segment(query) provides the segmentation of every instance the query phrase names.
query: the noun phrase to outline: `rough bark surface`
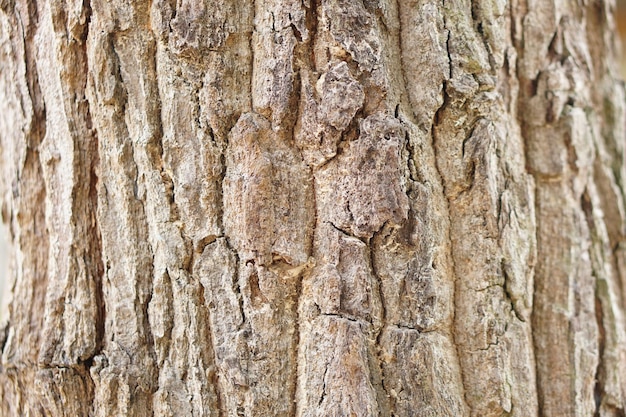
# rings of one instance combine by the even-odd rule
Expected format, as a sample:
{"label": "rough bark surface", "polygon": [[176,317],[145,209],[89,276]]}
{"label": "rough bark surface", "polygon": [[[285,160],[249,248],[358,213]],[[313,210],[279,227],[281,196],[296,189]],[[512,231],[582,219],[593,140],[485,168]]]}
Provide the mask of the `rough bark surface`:
{"label": "rough bark surface", "polygon": [[0,0],[0,138],[2,217],[10,227],[13,245],[9,311],[1,330],[0,407],[1,415],[58,416],[623,416],[626,412],[626,149],[625,90],[617,78],[611,0],[297,0]]}

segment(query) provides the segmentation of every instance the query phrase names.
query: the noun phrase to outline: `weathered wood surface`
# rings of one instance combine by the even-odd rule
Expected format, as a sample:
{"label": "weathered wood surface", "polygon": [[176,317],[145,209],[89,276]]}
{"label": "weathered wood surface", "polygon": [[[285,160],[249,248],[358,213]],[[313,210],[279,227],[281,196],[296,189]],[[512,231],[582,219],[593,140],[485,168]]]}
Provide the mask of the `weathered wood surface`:
{"label": "weathered wood surface", "polygon": [[135,0],[0,0],[0,139],[2,214],[11,231],[13,246],[9,314],[3,318],[0,388],[2,416],[60,416],[621,416],[626,412],[626,340],[625,91],[617,75],[611,1],[499,0],[157,0],[150,2]]}

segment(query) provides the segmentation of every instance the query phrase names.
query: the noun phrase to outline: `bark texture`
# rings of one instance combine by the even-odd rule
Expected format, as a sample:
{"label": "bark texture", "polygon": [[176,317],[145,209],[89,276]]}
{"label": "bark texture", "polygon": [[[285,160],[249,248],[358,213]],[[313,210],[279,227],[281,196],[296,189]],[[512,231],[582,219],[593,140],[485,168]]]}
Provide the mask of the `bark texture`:
{"label": "bark texture", "polygon": [[10,226],[13,245],[9,308],[1,331],[0,410],[4,416],[566,416],[622,417],[626,411],[626,218],[625,91],[617,77],[612,0],[157,0],[0,0],[0,138],[2,217]]}

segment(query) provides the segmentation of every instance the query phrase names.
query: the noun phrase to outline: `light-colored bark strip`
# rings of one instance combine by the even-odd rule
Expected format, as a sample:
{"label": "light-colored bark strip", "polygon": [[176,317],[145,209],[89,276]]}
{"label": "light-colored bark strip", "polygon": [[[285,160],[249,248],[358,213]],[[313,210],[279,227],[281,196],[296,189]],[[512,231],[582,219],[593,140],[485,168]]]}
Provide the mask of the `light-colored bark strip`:
{"label": "light-colored bark strip", "polygon": [[[523,146],[515,116],[507,111],[512,108],[506,101],[516,99],[513,85],[509,85],[509,74],[501,72],[505,64],[515,66],[514,58],[507,57],[508,42],[505,36],[509,22],[504,17],[506,10],[500,2],[445,2],[441,11],[448,36],[446,47],[449,58],[450,73],[445,85],[445,99],[434,117],[433,135],[437,158],[437,166],[441,174],[449,206],[451,247],[456,278],[455,293],[455,341],[458,345],[466,398],[472,415],[497,416],[506,413],[513,415],[537,415],[533,352],[529,345],[531,338],[530,319],[533,303],[532,292],[535,254],[534,185],[524,169]],[[509,98],[499,92],[500,83],[508,89]]]}
{"label": "light-colored bark strip", "polygon": [[[611,252],[600,249],[608,244],[603,225],[605,220],[615,243],[623,237],[621,220],[616,223],[614,217],[623,203],[622,190],[612,201],[611,186],[607,187],[606,159],[603,148],[604,140],[610,140],[624,128],[611,127],[611,118],[617,117],[612,102],[624,92],[614,81],[615,69],[606,64],[614,50],[607,36],[611,27],[609,7],[601,3],[585,5],[552,5],[548,2],[527,5],[529,12],[520,30],[523,40],[530,43],[522,48],[520,70],[522,116],[529,169],[537,182],[537,228],[538,252],[533,319],[533,335],[537,366],[539,400],[543,415],[609,415],[625,406],[614,396],[623,397],[624,385],[605,367],[612,357],[623,357],[614,341],[623,338],[620,313],[614,314],[616,278],[611,271],[614,264]],[[606,192],[603,203],[598,199],[595,179]],[[605,209],[608,217],[598,224],[599,210]],[[607,81],[613,86],[607,90],[594,87],[604,85]],[[617,162],[618,173],[623,164]],[[606,139],[598,140],[600,134]]]}
{"label": "light-colored bark strip", "polygon": [[11,274],[6,283],[11,299],[8,309],[9,317],[2,317],[2,376],[0,380],[0,395],[2,399],[2,414],[19,415],[25,410],[41,410],[40,399],[35,388],[38,357],[43,338],[45,300],[48,278],[47,269],[50,244],[45,215],[46,190],[38,148],[45,136],[45,107],[37,74],[37,53],[34,40],[38,23],[38,11],[35,3],[22,2],[17,4],[3,4],[0,14],[1,30],[2,69],[0,77],[2,89],[2,108],[0,115],[3,195],[2,216],[4,222],[9,224],[13,244],[11,268]]}
{"label": "light-colored bark strip", "polygon": [[[59,5],[46,4],[40,12],[40,23],[35,40],[40,61],[50,63],[37,69],[46,106],[46,135],[40,147],[47,192],[46,210],[47,226],[52,242],[48,271],[50,279],[46,296],[44,342],[40,350],[40,363],[46,366],[73,367],[94,356],[100,348],[103,327],[101,286],[102,266],[99,231],[96,221],[96,169],[98,161],[98,141],[92,126],[85,90],[87,82],[87,58],[85,48],[85,40],[90,10],[82,7],[76,9],[64,20],[65,10]],[[82,68],[76,75],[70,68]]]}
{"label": "light-colored bark strip", "polygon": [[95,358],[91,373],[96,387],[95,416],[115,413],[127,415],[144,415],[152,410],[152,395],[157,387],[155,357],[148,317],[148,303],[151,296],[155,255],[150,240],[150,222],[159,220],[147,199],[148,192],[154,192],[152,172],[146,172],[150,152],[159,134],[154,59],[154,44],[146,30],[147,10],[141,6],[142,2],[124,3],[94,2],[87,44],[90,66],[90,76],[88,96],[94,125],[98,133],[100,161],[100,176],[98,186],[98,217],[102,238],[102,254],[104,266],[103,295],[106,312],[103,352]]}

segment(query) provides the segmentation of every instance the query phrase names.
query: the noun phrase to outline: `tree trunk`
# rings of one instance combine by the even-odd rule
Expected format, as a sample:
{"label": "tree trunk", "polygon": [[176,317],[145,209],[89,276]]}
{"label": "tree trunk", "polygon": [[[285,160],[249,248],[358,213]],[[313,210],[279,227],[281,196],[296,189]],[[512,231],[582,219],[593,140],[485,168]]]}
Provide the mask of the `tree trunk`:
{"label": "tree trunk", "polygon": [[0,390],[2,416],[621,416],[626,412],[626,223],[625,92],[617,77],[611,0],[399,0],[17,0],[0,0],[0,116],[2,213],[13,242],[8,312],[3,318]]}

